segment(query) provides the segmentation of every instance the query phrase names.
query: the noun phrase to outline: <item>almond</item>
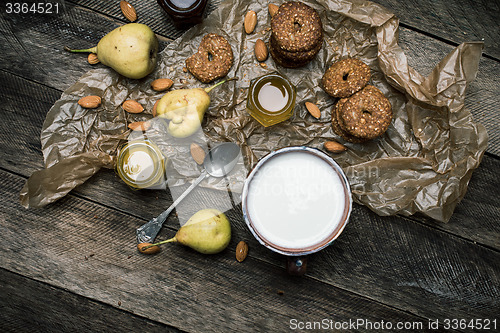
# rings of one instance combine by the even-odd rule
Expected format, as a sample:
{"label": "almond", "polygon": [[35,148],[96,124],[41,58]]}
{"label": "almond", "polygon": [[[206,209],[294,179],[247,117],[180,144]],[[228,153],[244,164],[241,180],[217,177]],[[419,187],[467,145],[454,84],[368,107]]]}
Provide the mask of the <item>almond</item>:
{"label": "almond", "polygon": [[310,102],[306,102],[305,104],[306,108],[312,116],[318,119],[321,117],[321,112],[317,105],[314,104]]}
{"label": "almond", "polygon": [[126,1],[122,0],[121,2],[120,0],[120,7],[123,14],[130,22],[133,22],[137,20],[137,15],[136,11],[132,5]]}
{"label": "almond", "polygon": [[[148,243],[141,243],[137,245],[138,251],[144,254],[154,254],[160,252],[160,247],[156,245],[154,246],[150,246],[154,244]],[[145,248],[146,247],[148,248]]]}
{"label": "almond", "polygon": [[81,98],[78,102],[78,104],[84,108],[92,109],[93,108],[97,108],[101,103],[101,99],[99,96],[91,95],[92,96],[88,96]]}
{"label": "almond", "polygon": [[247,12],[244,19],[244,24],[245,32],[248,34],[252,33],[254,30],[256,26],[257,22],[257,15],[255,11],[251,10]]}
{"label": "almond", "polygon": [[333,141],[328,141],[324,143],[324,148],[328,151],[334,153],[340,153],[346,151],[347,149],[345,146],[337,142]]}
{"label": "almond", "polygon": [[162,78],[161,79],[157,79],[151,82],[151,88],[156,91],[163,91],[167,90],[172,87],[173,83],[172,79]]}
{"label": "almond", "polygon": [[203,164],[205,157],[205,152],[203,148],[197,144],[196,143],[192,143],[190,147],[191,154],[196,163],[200,165]]}
{"label": "almond", "polygon": [[93,65],[99,63],[100,61],[97,56],[98,55],[94,53],[90,53],[88,56],[88,63]]}
{"label": "almond", "polygon": [[242,241],[241,241],[237,244],[236,251],[236,259],[238,262],[242,262],[247,257],[248,253],[248,246],[246,242]]}
{"label": "almond", "polygon": [[268,50],[266,44],[261,40],[263,39],[257,39],[254,50],[255,55],[258,61],[261,62],[266,60],[268,56]]}
{"label": "almond", "polygon": [[280,6],[278,6],[274,4],[269,4],[268,7],[269,13],[272,18],[278,11],[279,7]]}
{"label": "almond", "polygon": [[127,100],[122,104],[122,108],[127,112],[132,113],[141,113],[144,109],[142,105],[136,101],[134,100]]}
{"label": "almond", "polygon": [[151,125],[149,121],[140,121],[136,122],[133,122],[128,125],[128,129],[129,128],[134,131],[145,131],[149,129]]}
{"label": "almond", "polygon": [[154,105],[152,111],[153,118],[154,117],[156,117],[157,110],[157,106],[159,102],[159,100],[157,100]]}

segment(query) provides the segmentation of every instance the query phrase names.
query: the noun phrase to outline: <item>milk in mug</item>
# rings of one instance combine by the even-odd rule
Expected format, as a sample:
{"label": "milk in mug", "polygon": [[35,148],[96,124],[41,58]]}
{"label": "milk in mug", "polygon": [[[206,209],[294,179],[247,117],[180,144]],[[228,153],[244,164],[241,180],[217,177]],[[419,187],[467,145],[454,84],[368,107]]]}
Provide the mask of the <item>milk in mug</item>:
{"label": "milk in mug", "polygon": [[246,213],[251,226],[264,242],[272,247],[276,247],[288,249],[312,249],[316,246],[324,246],[340,233],[350,212],[350,194],[346,182],[331,164],[317,155],[304,150],[298,149],[275,155],[268,159],[256,170],[247,185],[247,193],[245,205]]}

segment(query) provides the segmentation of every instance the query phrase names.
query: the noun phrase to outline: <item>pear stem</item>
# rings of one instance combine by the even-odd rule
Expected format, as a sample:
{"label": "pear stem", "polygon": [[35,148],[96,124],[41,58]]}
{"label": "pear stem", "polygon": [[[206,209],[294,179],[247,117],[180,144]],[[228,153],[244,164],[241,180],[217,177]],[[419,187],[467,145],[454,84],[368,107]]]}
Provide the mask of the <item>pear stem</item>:
{"label": "pear stem", "polygon": [[236,80],[238,79],[237,77],[233,77],[233,78],[226,79],[210,87],[203,89],[208,93],[215,88],[220,85],[224,83],[232,80]]}
{"label": "pear stem", "polygon": [[147,250],[149,248],[160,245],[167,243],[173,242],[177,242],[177,240],[175,236],[174,237],[167,240],[166,240],[156,243],[145,246],[141,248],[141,251]]}
{"label": "pear stem", "polygon": [[64,46],[64,50],[69,51],[67,52],[79,53],[77,52],[88,53],[97,53],[97,46],[95,47],[90,48],[86,49],[72,49],[66,46]]}

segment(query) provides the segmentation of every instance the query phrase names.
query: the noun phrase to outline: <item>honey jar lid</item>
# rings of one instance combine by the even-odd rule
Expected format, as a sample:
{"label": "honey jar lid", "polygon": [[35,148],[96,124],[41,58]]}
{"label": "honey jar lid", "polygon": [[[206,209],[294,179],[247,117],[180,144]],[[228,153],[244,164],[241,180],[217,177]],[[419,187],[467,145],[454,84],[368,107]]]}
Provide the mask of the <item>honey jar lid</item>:
{"label": "honey jar lid", "polygon": [[118,153],[116,165],[116,171],[120,178],[130,187],[136,189],[150,188],[165,181],[165,158],[157,146],[149,140],[135,140],[127,143],[120,148]]}

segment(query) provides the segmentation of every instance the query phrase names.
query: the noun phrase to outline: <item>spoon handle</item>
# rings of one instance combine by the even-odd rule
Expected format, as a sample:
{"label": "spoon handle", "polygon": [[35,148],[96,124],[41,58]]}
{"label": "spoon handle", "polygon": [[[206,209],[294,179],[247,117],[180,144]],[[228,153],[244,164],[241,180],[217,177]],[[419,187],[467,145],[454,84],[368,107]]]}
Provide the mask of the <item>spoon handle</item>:
{"label": "spoon handle", "polygon": [[154,240],[161,229],[163,224],[166,220],[169,215],[178,204],[198,185],[201,181],[207,177],[208,173],[204,170],[197,179],[174,201],[170,207],[159,215],[143,225],[136,230],[137,239],[139,243],[152,242]]}

